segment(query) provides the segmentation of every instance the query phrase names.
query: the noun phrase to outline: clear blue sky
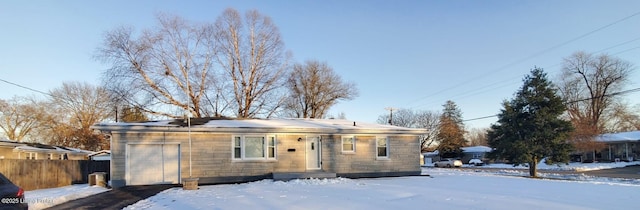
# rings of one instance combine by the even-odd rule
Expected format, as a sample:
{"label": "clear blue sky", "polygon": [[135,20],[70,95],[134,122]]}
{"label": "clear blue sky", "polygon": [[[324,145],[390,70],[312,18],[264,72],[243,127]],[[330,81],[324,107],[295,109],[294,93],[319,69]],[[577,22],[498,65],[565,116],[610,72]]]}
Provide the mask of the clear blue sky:
{"label": "clear blue sky", "polygon": [[[605,52],[640,66],[640,14],[585,36],[590,32],[626,17],[640,12],[640,0],[616,1],[573,0],[569,1],[541,0],[527,1],[192,1],[0,1],[0,79],[8,81],[46,92],[68,81],[85,81],[99,85],[101,72],[109,67],[91,58],[95,50],[101,44],[103,32],[118,26],[130,25],[140,29],[155,25],[155,12],[166,12],[179,15],[194,21],[215,21],[225,8],[232,7],[242,12],[254,8],[273,18],[279,28],[287,49],[294,53],[294,61],[301,62],[307,59],[325,61],[346,80],[356,82],[361,95],[354,100],[339,103],[330,112],[335,115],[344,112],[349,120],[375,122],[379,115],[386,113],[385,107],[408,108],[439,111],[446,100],[453,100],[462,110],[464,119],[469,119],[498,114],[502,100],[510,99],[521,84],[522,78],[535,66],[541,67],[554,78],[561,68],[562,59],[576,51]],[[47,97],[0,81],[0,98],[7,99],[15,95]],[[488,127],[496,118],[465,122],[470,127]],[[640,70],[636,70],[628,89],[640,87]],[[634,104],[640,103],[640,93],[624,95]]]}

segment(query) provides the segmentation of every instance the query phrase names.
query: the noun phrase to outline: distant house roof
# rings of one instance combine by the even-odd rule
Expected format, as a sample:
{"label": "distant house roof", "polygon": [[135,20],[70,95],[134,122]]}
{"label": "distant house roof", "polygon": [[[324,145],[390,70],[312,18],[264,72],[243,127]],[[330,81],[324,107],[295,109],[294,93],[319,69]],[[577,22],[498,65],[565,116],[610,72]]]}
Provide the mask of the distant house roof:
{"label": "distant house roof", "polygon": [[90,151],[74,148],[59,146],[54,146],[40,143],[28,142],[19,142],[8,140],[0,140],[0,146],[6,146],[13,147],[13,150],[20,151],[42,152],[61,153],[90,153],[93,151]]}
{"label": "distant house roof", "polygon": [[485,146],[472,146],[470,147],[462,147],[463,152],[471,152],[475,153],[490,152],[492,151],[492,148]]}
{"label": "distant house roof", "polygon": [[89,157],[103,155],[110,155],[111,153],[111,151],[109,150],[100,150],[102,151],[94,152],[93,152],[87,155]]}
{"label": "distant house roof", "polygon": [[640,141],[640,131],[632,131],[628,132],[612,133],[602,134],[596,137],[596,141],[605,142],[623,142],[636,141]]}
{"label": "distant house roof", "polygon": [[[276,132],[299,133],[318,133],[371,134],[413,134],[420,135],[426,133],[425,129],[408,128],[395,126],[338,119],[302,119],[298,118],[294,119],[228,119],[201,118],[192,120],[191,131],[216,132]],[[173,120],[155,121],[136,123],[102,123],[92,126],[92,128],[104,131],[178,131],[186,132],[187,130],[183,119]]]}

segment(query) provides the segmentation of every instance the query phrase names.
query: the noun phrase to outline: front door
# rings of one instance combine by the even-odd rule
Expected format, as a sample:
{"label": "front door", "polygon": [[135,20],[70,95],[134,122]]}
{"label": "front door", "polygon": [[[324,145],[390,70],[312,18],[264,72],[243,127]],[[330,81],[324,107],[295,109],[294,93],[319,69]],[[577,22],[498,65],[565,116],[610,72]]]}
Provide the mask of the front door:
{"label": "front door", "polygon": [[307,137],[306,146],[306,165],[308,170],[316,170],[321,169],[321,152],[320,141],[319,137]]}

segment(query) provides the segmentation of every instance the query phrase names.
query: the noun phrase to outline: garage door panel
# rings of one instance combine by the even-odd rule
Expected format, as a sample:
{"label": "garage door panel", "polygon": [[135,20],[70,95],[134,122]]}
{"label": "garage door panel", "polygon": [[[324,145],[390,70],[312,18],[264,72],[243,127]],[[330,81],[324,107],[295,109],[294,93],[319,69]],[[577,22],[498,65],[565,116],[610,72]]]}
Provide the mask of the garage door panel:
{"label": "garage door panel", "polygon": [[127,185],[143,185],[154,184],[171,183],[175,184],[179,183],[179,144],[169,144],[165,145],[161,144],[131,144],[127,146],[128,151],[127,160],[128,168],[127,172],[128,176]]}
{"label": "garage door panel", "polygon": [[163,181],[174,184],[179,184],[179,170],[180,172],[179,163],[179,145],[164,145],[163,149],[164,173]]}

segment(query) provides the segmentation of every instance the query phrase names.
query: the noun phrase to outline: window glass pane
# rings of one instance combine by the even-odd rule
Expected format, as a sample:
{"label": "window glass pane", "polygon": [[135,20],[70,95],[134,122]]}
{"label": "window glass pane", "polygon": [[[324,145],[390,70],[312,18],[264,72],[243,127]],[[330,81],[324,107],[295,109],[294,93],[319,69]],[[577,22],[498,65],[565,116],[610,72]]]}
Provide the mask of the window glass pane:
{"label": "window glass pane", "polygon": [[235,147],[240,147],[241,143],[241,139],[238,135],[238,137],[235,137],[234,142]]}
{"label": "window glass pane", "polygon": [[343,143],[343,151],[354,151],[354,141],[353,137],[347,137],[342,139]]}
{"label": "window glass pane", "polygon": [[270,158],[274,158],[275,156],[275,148],[273,147],[269,147],[268,156]]}
{"label": "window glass pane", "polygon": [[377,156],[380,157],[387,157],[387,139],[385,138],[377,138]]}
{"label": "window glass pane", "polygon": [[275,137],[269,137],[269,144],[267,145],[271,146],[275,146]]}
{"label": "window glass pane", "polygon": [[380,157],[385,157],[387,156],[386,147],[378,147],[378,151],[377,156]]}
{"label": "window glass pane", "polygon": [[237,147],[238,148],[234,148],[234,158],[241,158],[241,148]]}
{"label": "window glass pane", "polygon": [[245,137],[244,147],[245,151],[245,157],[248,158],[256,158],[265,157],[264,152],[264,137]]}
{"label": "window glass pane", "polygon": [[275,138],[274,136],[270,136],[269,138],[268,136],[268,158],[275,158]]}

